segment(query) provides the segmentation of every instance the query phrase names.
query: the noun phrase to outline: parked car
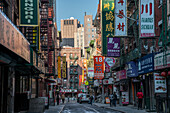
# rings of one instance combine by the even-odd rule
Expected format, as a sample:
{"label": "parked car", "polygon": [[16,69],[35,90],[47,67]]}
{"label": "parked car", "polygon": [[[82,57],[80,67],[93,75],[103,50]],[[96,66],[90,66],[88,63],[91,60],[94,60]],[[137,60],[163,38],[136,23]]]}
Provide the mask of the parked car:
{"label": "parked car", "polygon": [[80,96],[79,103],[81,104],[83,102],[89,102],[90,100],[90,95],[88,94],[83,94]]}

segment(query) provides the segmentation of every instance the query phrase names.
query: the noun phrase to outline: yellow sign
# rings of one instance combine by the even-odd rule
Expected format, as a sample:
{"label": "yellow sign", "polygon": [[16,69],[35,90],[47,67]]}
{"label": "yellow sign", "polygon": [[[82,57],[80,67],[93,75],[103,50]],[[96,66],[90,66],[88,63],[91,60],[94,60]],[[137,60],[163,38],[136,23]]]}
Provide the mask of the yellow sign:
{"label": "yellow sign", "polygon": [[84,83],[84,69],[82,69],[82,83]]}
{"label": "yellow sign", "polygon": [[66,56],[63,56],[62,59],[63,63],[62,64],[62,78],[67,78],[66,73]]}
{"label": "yellow sign", "polygon": [[58,56],[58,78],[61,78],[61,58],[62,57]]}
{"label": "yellow sign", "polygon": [[89,85],[89,82],[87,81],[85,81],[85,85]]}

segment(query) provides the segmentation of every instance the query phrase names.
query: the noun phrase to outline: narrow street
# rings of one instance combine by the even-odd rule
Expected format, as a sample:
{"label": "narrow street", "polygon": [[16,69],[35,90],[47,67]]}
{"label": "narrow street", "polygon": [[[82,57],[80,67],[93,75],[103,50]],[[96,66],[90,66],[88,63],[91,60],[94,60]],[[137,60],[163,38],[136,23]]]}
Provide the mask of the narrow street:
{"label": "narrow street", "polygon": [[94,105],[90,106],[92,105],[85,103],[82,104],[76,103],[73,104],[73,103],[69,104],[66,104],[62,112],[60,113],[120,113],[120,112],[109,109],[104,108],[100,107],[98,107]]}

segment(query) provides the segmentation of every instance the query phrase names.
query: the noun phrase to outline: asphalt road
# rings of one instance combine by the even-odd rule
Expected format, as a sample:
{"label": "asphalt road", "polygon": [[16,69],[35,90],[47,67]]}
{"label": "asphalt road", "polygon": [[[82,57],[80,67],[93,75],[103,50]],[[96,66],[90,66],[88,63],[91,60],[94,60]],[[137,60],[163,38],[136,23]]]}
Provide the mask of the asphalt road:
{"label": "asphalt road", "polygon": [[62,112],[60,113],[120,113],[120,112],[109,109],[104,108],[100,108],[94,105],[91,106],[91,104],[83,103],[84,104],[74,103],[67,103],[64,108]]}

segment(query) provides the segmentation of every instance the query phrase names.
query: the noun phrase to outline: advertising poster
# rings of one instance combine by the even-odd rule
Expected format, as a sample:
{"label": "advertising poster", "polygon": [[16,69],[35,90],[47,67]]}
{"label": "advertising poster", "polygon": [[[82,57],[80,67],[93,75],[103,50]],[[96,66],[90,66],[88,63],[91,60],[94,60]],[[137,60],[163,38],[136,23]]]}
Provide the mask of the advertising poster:
{"label": "advertising poster", "polygon": [[122,104],[129,104],[129,96],[128,92],[122,92]]}
{"label": "advertising poster", "polygon": [[94,77],[94,68],[90,67],[88,69],[88,77]]}
{"label": "advertising poster", "polygon": [[154,0],[139,0],[141,1],[140,6],[140,10],[141,8],[140,13],[140,24],[141,28],[140,29],[140,38],[154,37],[155,35],[155,28],[154,24],[155,26],[154,19]]}
{"label": "advertising poster", "polygon": [[166,81],[166,77],[161,76],[160,73],[154,73],[155,87],[155,93],[167,93]]}
{"label": "advertising poster", "polygon": [[113,38],[109,37],[108,39],[107,37],[107,56],[109,57],[113,56],[111,57],[119,57],[120,55],[120,38]]}
{"label": "advertising poster", "polygon": [[101,0],[101,8],[102,12],[101,10],[102,18],[101,16],[102,26],[101,24],[102,28],[102,52],[103,56],[107,56],[107,38],[109,37],[113,37],[114,35],[114,19],[115,19],[114,15],[115,5],[114,0]]}
{"label": "advertising poster", "polygon": [[102,56],[94,56],[94,79],[103,79],[104,77],[104,57]]}
{"label": "advertising poster", "polygon": [[127,17],[126,19],[127,15],[127,0],[115,0],[115,36],[127,36]]}
{"label": "advertising poster", "polygon": [[19,0],[19,20],[20,26],[38,26],[39,12],[38,14],[39,10],[39,0]]}

